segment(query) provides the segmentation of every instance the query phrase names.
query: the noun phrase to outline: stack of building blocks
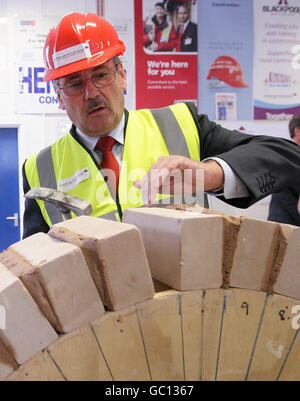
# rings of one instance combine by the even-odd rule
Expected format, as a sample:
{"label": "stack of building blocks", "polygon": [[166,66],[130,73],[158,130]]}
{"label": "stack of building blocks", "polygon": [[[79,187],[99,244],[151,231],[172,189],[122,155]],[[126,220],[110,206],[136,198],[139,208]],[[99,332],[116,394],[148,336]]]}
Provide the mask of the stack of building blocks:
{"label": "stack of building blocks", "polygon": [[104,313],[104,308],[90,274],[81,251],[78,247],[57,240],[44,233],[38,233],[10,246],[1,256],[2,261],[14,275],[20,279],[45,316],[57,332],[65,333],[70,332]]}
{"label": "stack of building blocks", "polygon": [[[274,300],[270,312],[284,306],[285,311],[300,299],[299,246],[300,228],[243,217],[235,217],[190,207],[173,209],[151,207],[125,210],[122,223],[91,217],[80,217],[54,225],[48,234],[36,234],[11,246],[0,255],[0,304],[6,311],[6,327],[0,327],[0,380],[163,380],[236,379],[241,373],[226,374],[229,368],[227,354],[220,354],[220,325],[230,306],[240,302],[242,306],[225,319],[223,329],[229,330],[232,336],[239,332],[233,326],[237,315],[241,321],[248,315],[249,302],[257,303],[256,314],[247,326],[260,325],[260,307],[269,317],[264,294]],[[246,346],[247,352],[236,362],[240,370],[246,371],[251,348]],[[254,373],[247,373],[249,378],[262,375],[252,354]],[[268,346],[277,359],[281,348],[269,342]],[[161,284],[161,288],[173,290],[154,293],[153,280]],[[291,352],[289,372],[299,363]],[[290,330],[290,322],[286,319],[285,328]],[[223,341],[228,350],[232,342]],[[215,367],[216,361],[220,361],[219,372]],[[285,338],[292,339],[293,331]],[[254,342],[255,329],[251,335]]]}
{"label": "stack of building blocks", "polygon": [[[109,310],[121,309],[128,305],[153,297],[154,289],[140,233],[136,227],[125,224],[89,217],[82,217],[59,224],[51,230],[51,235],[40,233],[31,236],[12,245],[0,255],[0,303],[5,311],[5,328],[0,327],[0,379],[5,378],[9,373],[55,341],[60,333],[68,333],[80,328],[104,314],[104,305]],[[57,234],[62,240],[54,238]],[[98,276],[94,273],[97,268]],[[101,277],[101,282],[96,280]]]}
{"label": "stack of building blocks", "polygon": [[181,291],[187,290],[211,288],[242,288],[280,294],[300,299],[300,274],[296,267],[300,259],[299,241],[300,237],[300,229],[296,227],[252,218],[228,216],[221,213],[204,209],[200,214],[199,207],[195,208],[189,206],[171,209],[158,207],[131,209],[124,210],[123,221],[135,225],[141,230],[152,276],[159,281]]}

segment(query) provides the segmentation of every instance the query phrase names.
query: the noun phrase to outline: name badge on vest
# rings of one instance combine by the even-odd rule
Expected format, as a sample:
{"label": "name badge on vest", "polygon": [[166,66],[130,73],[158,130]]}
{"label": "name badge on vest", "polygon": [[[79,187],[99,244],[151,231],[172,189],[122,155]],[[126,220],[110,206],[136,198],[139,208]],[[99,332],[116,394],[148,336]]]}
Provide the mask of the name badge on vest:
{"label": "name badge on vest", "polygon": [[70,177],[66,178],[67,179],[59,180],[57,183],[60,191],[65,192],[73,189],[83,181],[89,178],[90,177],[90,173],[88,167],[86,167],[82,169],[75,172],[75,174]]}
{"label": "name badge on vest", "polygon": [[184,42],[185,45],[190,45],[192,42],[192,37],[187,37]]}

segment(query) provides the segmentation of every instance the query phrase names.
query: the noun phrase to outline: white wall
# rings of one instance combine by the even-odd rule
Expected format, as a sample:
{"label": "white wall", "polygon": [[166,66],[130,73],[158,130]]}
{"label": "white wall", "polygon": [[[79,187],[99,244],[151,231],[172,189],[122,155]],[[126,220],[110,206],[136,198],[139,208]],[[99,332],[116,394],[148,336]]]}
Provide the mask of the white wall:
{"label": "white wall", "polygon": [[15,26],[17,18],[28,19],[34,19],[40,16],[46,17],[56,15],[63,15],[72,11],[85,12],[97,12],[97,0],[66,0],[62,1],[54,0],[0,0],[0,33],[6,33],[0,40],[0,58],[2,61],[0,64],[0,126],[5,127],[18,127],[19,166],[20,198],[20,214],[23,215],[24,209],[24,202],[22,184],[22,176],[21,171],[24,161],[30,156],[53,142],[59,137],[67,132],[71,124],[69,120],[66,116],[60,114],[54,115],[20,114],[15,114],[14,99],[16,79],[15,76],[16,60],[17,56],[14,51],[16,38]]}
{"label": "white wall", "polygon": [[[15,42],[16,38],[15,27],[15,22],[18,17],[33,19],[40,16],[46,17],[61,16],[72,11],[85,12],[96,12],[100,3],[96,0],[62,0],[0,0],[0,126],[19,127],[19,146],[20,210],[22,216],[24,209],[23,193],[21,179],[21,168],[25,159],[42,148],[47,146],[66,133],[71,123],[65,115],[59,114],[52,115],[24,114],[16,114],[14,105],[15,83],[15,69],[16,65]],[[274,123],[254,121],[245,121],[232,123],[227,122],[222,124],[230,128],[238,128],[242,126],[251,132],[288,137],[287,122],[278,122]],[[108,19],[127,19],[134,22],[134,0],[106,0],[104,4],[104,16]],[[249,213],[254,217],[266,217],[267,201],[261,206],[252,207],[249,211],[242,210],[241,215]],[[212,206],[223,211],[233,214],[241,213],[238,209],[229,208],[213,199]],[[134,50],[133,30],[127,38]],[[131,67],[131,72],[134,77],[134,63],[131,58],[128,63]],[[130,99],[135,103],[136,99]]]}
{"label": "white wall", "polygon": [[129,110],[135,109],[135,54],[134,23],[134,0],[103,0],[103,14],[104,18],[108,19],[114,26],[118,33],[120,38],[124,42],[126,49],[124,55],[120,57],[123,63],[124,68],[126,72],[127,86],[127,92],[125,96],[125,107]]}

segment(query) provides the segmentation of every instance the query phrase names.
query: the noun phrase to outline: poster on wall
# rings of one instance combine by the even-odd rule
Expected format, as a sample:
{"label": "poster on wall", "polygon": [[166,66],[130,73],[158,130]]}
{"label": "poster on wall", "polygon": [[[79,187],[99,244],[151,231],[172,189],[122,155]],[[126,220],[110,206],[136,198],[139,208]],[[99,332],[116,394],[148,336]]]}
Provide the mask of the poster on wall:
{"label": "poster on wall", "polygon": [[289,120],[296,114],[300,114],[300,0],[254,0],[254,33],[255,37],[254,74],[256,78],[254,84],[254,119],[275,120]]}
{"label": "poster on wall", "polygon": [[198,15],[199,27],[198,31],[199,55],[198,65],[199,75],[199,92],[198,96],[199,112],[206,115],[215,120],[249,120],[253,118],[252,92],[252,65],[253,43],[253,1],[235,0],[207,0],[199,2],[198,9]]}
{"label": "poster on wall", "polygon": [[59,17],[35,17],[33,18],[16,18],[15,34],[16,64],[15,104],[15,112],[20,114],[47,113],[62,113],[58,101],[52,82],[44,82],[43,79],[44,74],[43,49],[47,34],[52,26],[54,26]]}
{"label": "poster on wall", "polygon": [[120,56],[126,75],[127,87],[125,93],[125,107],[129,110],[135,109],[135,79],[134,70],[135,69],[131,68],[134,62],[134,48],[131,41],[132,36],[133,24],[132,19],[126,18],[122,18],[106,17],[109,21],[114,27],[119,37],[124,43],[126,47],[126,50],[123,56]]}
{"label": "poster on wall", "polygon": [[159,2],[155,0],[135,0],[135,29],[136,85],[136,108],[157,108],[184,101],[191,101],[197,105],[198,88],[198,69],[197,64],[198,60],[197,14],[198,1],[194,0],[183,1],[175,0],[167,0]]}

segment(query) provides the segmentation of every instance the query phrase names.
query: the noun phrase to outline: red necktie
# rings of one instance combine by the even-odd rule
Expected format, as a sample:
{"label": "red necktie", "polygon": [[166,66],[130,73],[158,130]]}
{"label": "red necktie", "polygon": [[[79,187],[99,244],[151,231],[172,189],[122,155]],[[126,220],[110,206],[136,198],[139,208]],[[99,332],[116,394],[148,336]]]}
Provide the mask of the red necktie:
{"label": "red necktie", "polygon": [[106,169],[104,173],[107,177],[107,179],[114,194],[118,193],[117,192],[119,177],[119,165],[112,151],[112,149],[116,141],[115,139],[109,136],[104,136],[99,139],[96,146],[102,153],[102,159],[100,165],[102,169]]}
{"label": "red necktie", "polygon": [[176,51],[180,51],[180,44],[184,29],[184,24],[181,24],[180,32],[179,33],[178,40],[177,44]]}

